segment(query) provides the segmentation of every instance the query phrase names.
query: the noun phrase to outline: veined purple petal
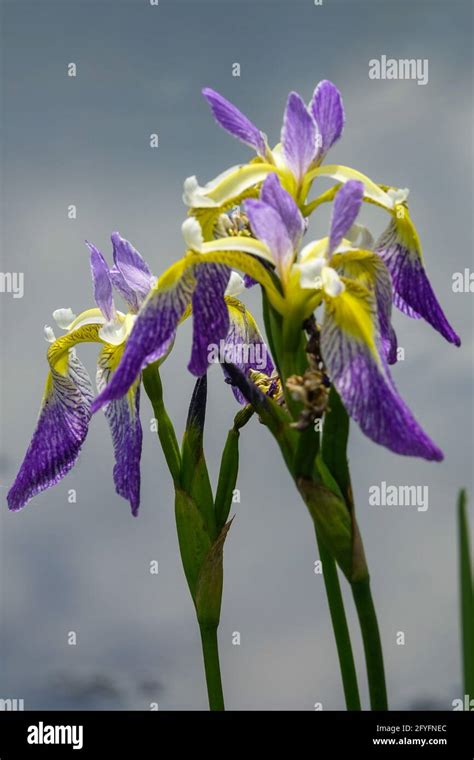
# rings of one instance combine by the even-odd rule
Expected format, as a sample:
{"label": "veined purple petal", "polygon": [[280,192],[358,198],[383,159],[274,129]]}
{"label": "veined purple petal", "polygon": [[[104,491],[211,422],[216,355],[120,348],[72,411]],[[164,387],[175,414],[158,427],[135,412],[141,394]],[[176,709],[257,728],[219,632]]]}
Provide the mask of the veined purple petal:
{"label": "veined purple petal", "polygon": [[[327,304],[321,332],[321,352],[330,377],[340,396],[348,413],[360,426],[363,432],[374,441],[399,454],[422,457],[428,460],[442,461],[444,455],[421,428],[406,405],[397,392],[382,352],[378,358],[364,341],[348,333],[344,328],[347,318],[348,301],[344,305],[341,300],[349,292],[346,285],[346,291]],[[372,318],[376,321],[375,302],[371,298],[370,307]]]}
{"label": "veined purple petal", "polygon": [[133,311],[138,311],[149,292],[154,282],[154,278],[148,266],[137,250],[132,246],[130,242],[121,237],[118,232],[114,232],[111,237],[113,248],[113,254],[115,267],[111,272],[112,282],[125,299]]}
{"label": "veined purple petal", "polygon": [[280,271],[293,257],[293,247],[285,224],[277,211],[271,206],[261,200],[253,199],[244,200],[244,208],[249,220],[251,228],[255,236],[266,244],[272,253],[276,266]]}
{"label": "veined purple petal", "polygon": [[[123,398],[112,401],[105,406],[104,411],[110,429],[114,451],[115,459],[113,475],[117,493],[130,502],[132,513],[135,517],[138,513],[140,498],[140,465],[142,445],[142,431],[139,414],[140,384],[136,382]],[[105,388],[112,376],[112,363],[116,358],[116,352],[124,350],[121,346],[112,348],[108,347],[104,348],[99,356],[97,374],[97,387],[100,392]]]}
{"label": "veined purple petal", "polygon": [[382,258],[391,275],[394,294],[394,305],[411,318],[423,318],[449,342],[460,346],[461,340],[449,323],[436,297],[425,271],[420,254],[415,248],[410,248],[403,244],[395,219],[392,219],[388,227],[376,243],[375,249]]}
{"label": "veined purple petal", "polygon": [[329,242],[329,250],[331,254],[337,247],[354,222],[359,212],[362,203],[364,192],[364,187],[361,182],[354,180],[348,180],[338,191],[335,197],[333,205],[330,227]]}
{"label": "veined purple petal", "polygon": [[[270,377],[274,370],[274,366],[268,349],[251,314],[238,299],[229,298],[227,300],[230,322],[229,330],[224,342],[224,359],[227,364],[232,364],[247,376],[250,370],[256,370]],[[237,386],[233,385],[232,389],[235,397],[241,405],[248,403],[244,396]],[[227,367],[223,365],[224,374],[227,379],[229,377]]]}
{"label": "veined purple petal", "polygon": [[214,117],[218,124],[225,129],[229,133],[256,150],[261,157],[265,157],[266,151],[266,145],[264,137],[259,129],[229,101],[215,91],[210,88],[205,88],[201,91],[210,106]]}
{"label": "veined purple petal", "polygon": [[206,373],[210,362],[209,353],[212,347],[219,344],[220,340],[224,339],[229,329],[229,317],[224,295],[230,276],[230,268],[216,263],[204,266],[198,266],[196,274],[196,286],[192,298],[193,320],[193,338],[191,358],[188,367],[189,371],[196,376],[201,376]]}
{"label": "veined purple petal", "polygon": [[259,199],[270,206],[278,213],[286,228],[294,250],[298,249],[305,230],[305,223],[303,217],[291,195],[282,187],[277,174],[272,173],[264,180]]}
{"label": "veined purple petal", "polygon": [[105,259],[98,249],[94,245],[87,243],[91,253],[90,258],[90,262],[94,288],[94,293],[95,301],[105,317],[108,321],[112,321],[115,317],[115,308],[113,298],[112,284],[109,272],[109,268]]}
{"label": "veined purple petal", "polygon": [[316,155],[318,134],[317,127],[302,98],[296,92],[291,92],[288,97],[282,128],[281,139],[285,161],[297,181],[301,180]]}
{"label": "veined purple petal", "polygon": [[318,126],[320,137],[320,142],[319,155],[324,156],[331,147],[340,137],[343,130],[345,118],[341,94],[334,84],[327,80],[323,80],[317,85],[310,103],[310,110]]}
{"label": "veined purple petal", "polygon": [[193,273],[189,268],[173,286],[160,288],[154,290],[139,312],[132,331],[127,341],[122,358],[109,383],[93,402],[92,411],[95,412],[107,402],[123,397],[138,377],[143,367],[152,355],[156,360],[166,352],[175,335],[179,321],[191,301],[195,280]]}
{"label": "veined purple petal", "polygon": [[18,511],[35,495],[56,484],[70,471],[76,462],[87,434],[91,413],[91,404],[93,393],[91,382],[85,369],[74,353],[70,351],[67,374],[64,375],[52,370],[49,376],[42,406],[36,428],[22,464],[15,480],[7,496],[9,510]]}

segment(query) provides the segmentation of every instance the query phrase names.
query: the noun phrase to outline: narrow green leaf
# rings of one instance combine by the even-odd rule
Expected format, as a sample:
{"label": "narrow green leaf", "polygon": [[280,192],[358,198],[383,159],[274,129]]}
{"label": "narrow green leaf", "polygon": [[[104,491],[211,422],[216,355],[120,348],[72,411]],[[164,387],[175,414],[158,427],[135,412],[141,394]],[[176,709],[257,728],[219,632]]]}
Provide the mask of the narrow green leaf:
{"label": "narrow green leaf", "polygon": [[461,626],[463,661],[463,672],[465,693],[474,698],[474,608],[473,573],[470,549],[470,542],[466,502],[467,497],[464,489],[459,492],[458,501],[459,558],[461,615]]}
{"label": "narrow green leaf", "polygon": [[212,544],[202,516],[193,498],[181,488],[175,487],[175,513],[178,537],[182,562],[185,574],[193,600],[195,601],[199,573]]}
{"label": "narrow green leaf", "polygon": [[169,469],[172,477],[175,482],[179,481],[181,466],[181,459],[179,447],[174,428],[166,410],[163,399],[163,390],[157,362],[148,366],[143,372],[143,379],[144,387],[152,405],[155,417],[157,421],[157,431],[161,446]]}
{"label": "narrow green leaf", "polygon": [[232,521],[228,521],[208,552],[202,565],[197,579],[195,600],[198,620],[201,626],[213,627],[219,625],[223,585],[223,551],[224,543]]}
{"label": "narrow green leaf", "polygon": [[203,440],[207,392],[207,384],[206,375],[197,380],[190,404],[186,429],[183,437],[182,450],[181,486],[194,500],[203,517],[207,532],[212,540],[217,536],[214,508],[214,500],[203,447]]}

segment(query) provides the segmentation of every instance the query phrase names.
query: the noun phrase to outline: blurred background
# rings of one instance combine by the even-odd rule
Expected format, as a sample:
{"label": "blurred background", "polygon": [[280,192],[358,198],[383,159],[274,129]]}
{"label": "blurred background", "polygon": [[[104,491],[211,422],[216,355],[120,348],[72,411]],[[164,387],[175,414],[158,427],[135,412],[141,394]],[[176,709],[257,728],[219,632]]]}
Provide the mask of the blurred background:
{"label": "blurred background", "polygon": [[[455,499],[460,485],[472,490],[473,295],[452,293],[452,274],[472,265],[472,5],[469,0],[373,2],[245,0],[211,2],[88,0],[2,1],[2,272],[24,272],[24,298],[0,294],[2,341],[0,568],[0,697],[25,699],[25,709],[148,709],[153,701],[162,709],[207,709],[198,631],[178,552],[170,480],[155,433],[150,431],[151,407],[143,394],[142,507],[137,520],[114,490],[112,449],[104,415],[95,416],[78,465],[59,486],[37,497],[19,514],[8,514],[5,497],[33,432],[46,374],[44,327],[57,307],[70,307],[77,313],[93,305],[86,238],[111,258],[110,233],[116,230],[133,242],[157,275],[182,254],[182,182],[193,173],[203,183],[234,163],[245,162],[251,153],[214,124],[200,90],[211,85],[234,102],[277,143],[287,93],[294,88],[308,100],[318,80],[331,79],[344,94],[346,133],[331,152],[330,161],[354,166],[377,181],[411,189],[410,208],[422,240],[430,281],[464,345],[456,350],[424,323],[395,314],[395,326],[406,358],[393,369],[396,383],[423,426],[447,454],[442,465],[407,459],[375,446],[352,426],[350,452],[358,517],[366,549],[383,640],[391,707],[451,709],[452,700],[461,697]],[[311,521],[266,430],[254,419],[242,433],[239,483],[241,499],[225,548],[225,581],[220,640],[224,687],[228,709],[312,710],[316,701],[326,710],[345,708],[322,577],[312,571],[318,558]],[[214,479],[224,439],[238,407],[217,366],[211,370],[205,451]],[[163,370],[168,410],[181,434],[194,383],[186,368],[190,347],[190,325],[185,325]],[[429,59],[429,82],[369,80],[369,60],[382,57]],[[369,506],[368,488],[379,483],[429,486],[429,508]],[[363,696],[367,700],[361,643],[350,595],[346,595]],[[362,218],[379,234],[388,221],[383,212],[368,208]],[[96,349],[85,347],[80,353],[93,376]],[[246,299],[261,322],[258,289]],[[319,213],[314,232],[325,235],[327,212]],[[159,148],[150,148],[150,133],[159,133]],[[71,61],[77,65],[77,77],[66,76]],[[159,575],[149,574],[152,560],[159,561]],[[232,645],[232,632],[240,631],[241,646]],[[77,219],[67,219],[69,205],[77,207]],[[70,631],[76,632],[77,646],[67,645]],[[76,489],[77,503],[68,503],[69,489]],[[405,633],[405,646],[396,645],[397,632]],[[232,64],[240,63],[240,77],[232,77]]]}

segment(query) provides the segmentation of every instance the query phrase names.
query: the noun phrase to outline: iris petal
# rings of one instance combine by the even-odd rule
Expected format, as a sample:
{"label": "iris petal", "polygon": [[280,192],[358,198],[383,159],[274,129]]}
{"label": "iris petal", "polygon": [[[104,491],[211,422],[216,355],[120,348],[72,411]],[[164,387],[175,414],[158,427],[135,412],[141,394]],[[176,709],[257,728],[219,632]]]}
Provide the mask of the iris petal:
{"label": "iris petal", "polygon": [[283,123],[281,139],[285,161],[298,182],[302,179],[317,153],[317,126],[301,97],[296,92],[291,92],[288,97]]}
{"label": "iris petal", "polygon": [[405,211],[399,210],[405,218],[399,219],[395,215],[385,231],[376,243],[375,249],[384,261],[391,275],[394,294],[394,305],[408,316],[416,319],[423,318],[449,342],[459,346],[462,342],[449,323],[438,301],[424,269],[420,248],[415,230]]}
{"label": "iris petal", "polygon": [[260,156],[265,157],[266,151],[266,145],[264,137],[258,128],[243,114],[233,104],[218,93],[210,88],[204,88],[202,92],[210,106],[214,117],[218,124],[232,135],[256,150]]}
{"label": "iris petal", "polygon": [[76,463],[88,431],[93,393],[92,385],[87,372],[71,348],[76,342],[83,341],[97,341],[98,325],[89,325],[57,340],[49,349],[50,370],[36,428],[16,478],[7,496],[9,510],[18,511],[35,495],[60,482]]}
{"label": "iris petal", "polygon": [[[135,383],[123,398],[112,401],[105,406],[104,411],[110,429],[114,451],[115,459],[113,475],[117,493],[130,502],[132,514],[137,516],[140,500],[140,465],[142,445],[142,431],[139,414],[140,390],[140,383]],[[120,359],[123,351],[123,345],[117,348],[108,346],[103,348],[99,356],[96,381],[99,392],[107,386]]]}
{"label": "iris petal", "polygon": [[285,226],[294,250],[298,248],[305,229],[305,223],[302,215],[291,195],[283,188],[277,175],[273,173],[266,178],[263,184],[260,196],[260,200],[272,207],[279,215]]}
{"label": "iris petal", "polygon": [[191,373],[197,376],[201,376],[206,373],[209,365],[209,353],[211,345],[219,345],[220,340],[224,340],[229,328],[229,317],[227,307],[224,300],[224,295],[230,276],[230,268],[217,264],[209,264],[211,265],[198,267],[196,273],[196,286],[192,298],[193,322],[193,337],[191,358],[188,367]]}
{"label": "iris petal", "polygon": [[347,280],[345,291],[335,298],[327,301],[325,315],[321,331],[321,353],[330,376],[349,414],[360,426],[363,432],[374,441],[399,454],[417,456],[430,460],[441,461],[444,455],[422,429],[396,390],[384,358],[378,351],[378,337],[373,330],[376,320],[376,308],[375,301],[369,292],[360,286]]}
{"label": "iris petal", "polygon": [[324,156],[331,147],[340,137],[343,130],[345,118],[341,94],[334,84],[327,80],[323,80],[317,85],[310,103],[310,110],[318,126],[321,141],[319,153]]}

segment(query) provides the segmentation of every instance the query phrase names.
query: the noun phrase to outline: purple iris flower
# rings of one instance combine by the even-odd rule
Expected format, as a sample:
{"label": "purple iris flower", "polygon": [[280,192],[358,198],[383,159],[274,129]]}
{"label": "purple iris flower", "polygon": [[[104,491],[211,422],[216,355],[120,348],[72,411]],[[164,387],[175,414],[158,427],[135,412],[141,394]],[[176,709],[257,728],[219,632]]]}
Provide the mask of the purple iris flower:
{"label": "purple iris flower", "polygon": [[[115,232],[112,236],[114,266],[110,269],[104,257],[95,246],[89,244],[94,294],[98,308],[88,310],[76,317],[70,309],[59,309],[53,315],[58,325],[67,332],[56,340],[52,328],[46,328],[46,337],[51,344],[48,351],[49,372],[37,426],[20,469],[7,497],[9,508],[15,511],[20,509],[36,494],[56,484],[69,472],[76,462],[87,435],[94,392],[88,373],[75,354],[75,347],[82,342],[96,342],[102,345],[97,362],[97,385],[99,392],[107,386],[121,358],[137,312],[155,281],[146,263],[130,243]],[[138,378],[125,395],[108,403],[104,412],[110,428],[115,458],[113,477],[117,492],[130,502],[132,513],[137,515],[140,498],[140,462],[142,443],[142,431],[139,414],[140,382]],[[130,309],[126,315],[116,309],[113,297],[114,288],[122,295]],[[154,358],[146,357],[144,364]]]}

